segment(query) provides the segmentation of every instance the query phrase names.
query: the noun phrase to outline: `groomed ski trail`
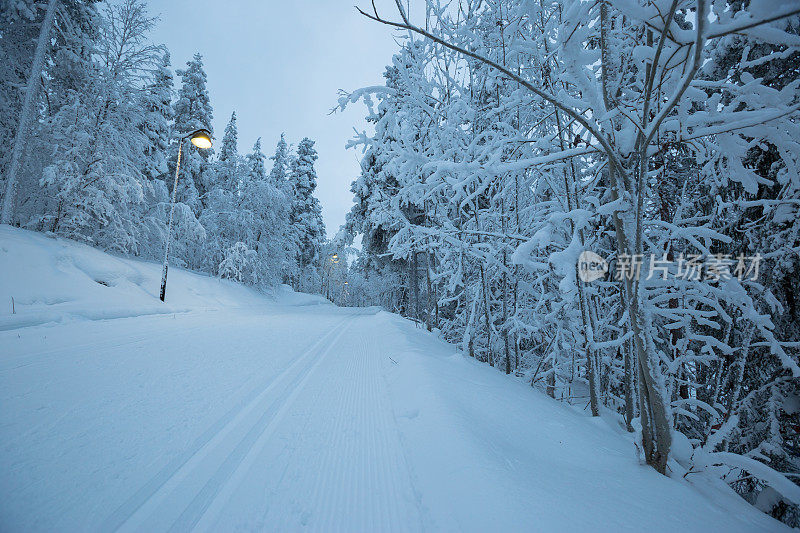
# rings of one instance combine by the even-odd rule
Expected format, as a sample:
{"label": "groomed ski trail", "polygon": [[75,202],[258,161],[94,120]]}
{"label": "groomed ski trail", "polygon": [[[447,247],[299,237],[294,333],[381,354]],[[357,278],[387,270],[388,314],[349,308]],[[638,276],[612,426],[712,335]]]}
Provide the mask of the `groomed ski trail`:
{"label": "groomed ski trail", "polygon": [[[155,476],[119,509],[108,518],[101,529],[122,531],[187,530],[194,526],[208,508],[219,496],[220,491],[250,456],[254,445],[270,435],[270,431],[281,418],[313,372],[347,329],[349,319],[338,324],[319,339],[280,374],[250,392],[197,440],[196,444]],[[181,512],[169,525],[176,512]]]}

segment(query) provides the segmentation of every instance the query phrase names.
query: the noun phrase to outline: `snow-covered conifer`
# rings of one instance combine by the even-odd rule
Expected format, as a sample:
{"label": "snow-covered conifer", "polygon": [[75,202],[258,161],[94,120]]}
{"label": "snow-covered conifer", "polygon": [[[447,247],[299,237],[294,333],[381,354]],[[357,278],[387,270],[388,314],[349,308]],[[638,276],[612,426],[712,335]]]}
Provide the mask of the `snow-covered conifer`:
{"label": "snow-covered conifer", "polygon": [[[173,143],[199,129],[206,129],[213,133],[212,123],[213,113],[207,88],[207,77],[203,67],[202,56],[198,53],[186,64],[186,68],[177,70],[177,74],[181,79],[181,83],[174,106]],[[198,216],[202,210],[204,195],[211,189],[213,178],[208,163],[213,150],[201,150],[188,143],[183,148],[181,167],[181,178],[179,182],[178,199],[190,206]],[[176,155],[171,155],[170,168],[175,169]],[[177,153],[177,144],[172,152]]]}
{"label": "snow-covered conifer", "polygon": [[322,220],[321,207],[319,201],[314,195],[317,183],[317,178],[314,163],[318,157],[312,139],[304,138],[299,144],[290,165],[290,178],[294,195],[290,220],[297,237],[298,248],[296,252],[297,261],[301,279],[306,270],[317,262],[325,236],[325,228]]}

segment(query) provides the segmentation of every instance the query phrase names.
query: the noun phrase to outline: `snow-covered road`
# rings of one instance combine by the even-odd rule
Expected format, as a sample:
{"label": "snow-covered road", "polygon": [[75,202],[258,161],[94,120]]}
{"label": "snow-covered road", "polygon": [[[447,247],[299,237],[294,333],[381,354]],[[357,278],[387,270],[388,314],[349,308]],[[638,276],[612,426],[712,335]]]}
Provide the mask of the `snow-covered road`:
{"label": "snow-covered road", "polygon": [[[335,308],[313,297],[287,293],[269,300],[232,284],[180,271],[171,272],[171,294],[182,312],[154,314],[147,299],[156,296],[158,265],[117,259],[72,244],[49,253],[47,238],[17,233],[25,238],[0,240],[0,270],[43,251],[40,261],[15,271],[0,288],[23,302],[15,315],[0,316],[0,522],[1,531],[225,531],[229,530],[312,531],[753,531],[780,530],[784,527],[698,474],[697,481],[665,478],[638,463],[630,437],[602,419],[593,419],[458,353],[456,349],[399,317],[372,309]],[[26,284],[50,255],[66,283]],[[110,308],[130,310],[126,318],[96,320]],[[96,271],[83,281],[87,263],[104,272],[107,284],[97,284]],[[60,322],[45,321],[54,313],[65,314]]]}

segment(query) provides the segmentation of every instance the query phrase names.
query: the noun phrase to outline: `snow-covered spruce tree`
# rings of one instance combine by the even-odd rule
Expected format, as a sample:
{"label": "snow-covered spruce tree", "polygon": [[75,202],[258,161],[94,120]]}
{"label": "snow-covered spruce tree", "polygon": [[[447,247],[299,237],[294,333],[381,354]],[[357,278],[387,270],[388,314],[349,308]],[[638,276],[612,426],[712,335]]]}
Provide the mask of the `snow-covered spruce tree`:
{"label": "snow-covered spruce tree", "polygon": [[261,140],[257,140],[252,151],[244,159],[239,155],[236,146],[237,133],[233,116],[223,140],[219,161],[214,162],[216,176],[215,185],[208,194],[208,202],[201,219],[209,235],[206,246],[206,265],[210,271],[223,277],[234,279],[263,288],[269,288],[280,282],[287,263],[285,239],[288,232],[289,205],[286,195],[275,187],[267,175],[264,163],[266,158],[261,149]]}
{"label": "snow-covered spruce tree", "polygon": [[296,239],[297,235],[290,224],[291,202],[294,197],[292,184],[289,178],[290,160],[289,148],[283,132],[276,146],[274,155],[269,158],[273,163],[269,176],[269,183],[280,193],[283,200],[278,204],[274,206],[274,216],[277,217],[275,228],[266,237],[272,243],[276,242],[280,243],[280,253],[275,257],[280,257],[282,262],[281,281],[287,282],[296,277],[296,264],[294,258],[298,244]]}
{"label": "snow-covered spruce tree", "polygon": [[138,125],[149,141],[144,149],[144,165],[142,172],[148,179],[155,180],[168,181],[168,153],[170,146],[170,130],[173,117],[172,103],[173,93],[173,77],[171,69],[170,56],[168,51],[164,51],[161,60],[155,69],[149,81],[143,90],[140,104],[143,112],[142,122]]}
{"label": "snow-covered spruce tree", "polygon": [[386,81],[386,94],[381,100],[376,110],[372,110],[366,121],[375,124],[375,134],[370,143],[365,143],[363,137],[352,142],[348,146],[365,145],[365,152],[362,158],[360,175],[351,185],[355,203],[347,215],[347,228],[349,232],[363,234],[362,247],[367,252],[359,266],[367,277],[371,271],[387,276],[391,271],[401,283],[392,285],[389,292],[380,299],[389,310],[405,312],[411,309],[410,263],[402,253],[388,255],[390,243],[407,222],[399,207],[398,195],[400,191],[400,183],[391,164],[393,147],[399,130],[398,115],[404,94],[401,75],[406,72],[393,65],[387,68],[383,75]]}
{"label": "snow-covered spruce tree", "polygon": [[242,190],[243,206],[252,213],[253,221],[251,247],[257,252],[258,260],[257,276],[261,287],[272,287],[282,282],[285,274],[288,270],[291,259],[288,252],[292,248],[286,243],[291,234],[289,223],[291,209],[290,198],[286,191],[286,187],[280,188],[272,181],[272,175],[266,176],[265,165],[266,158],[261,149],[260,138],[255,144],[251,153],[247,155],[246,164],[248,171],[244,175]]}
{"label": "snow-covered spruce tree", "polygon": [[222,162],[233,160],[238,154],[238,132],[236,112],[233,111],[224,132],[218,160]]}
{"label": "snow-covered spruce tree", "polygon": [[298,272],[294,280],[295,288],[301,290],[316,290],[312,287],[318,287],[319,274],[316,267],[320,254],[320,250],[325,238],[325,230],[319,201],[313,194],[317,184],[317,179],[314,163],[318,157],[312,139],[304,138],[299,144],[290,165],[290,180],[294,195],[290,217],[290,222],[296,237],[297,247],[295,254]]}
{"label": "snow-covered spruce tree", "polygon": [[[141,232],[140,255],[155,258],[162,254],[165,244],[170,197],[167,183],[171,183],[168,165],[171,135],[173,83],[169,53],[164,51],[162,57],[146,83],[141,95],[140,104],[142,113],[139,128],[146,138],[143,154],[141,171],[144,178],[143,187],[144,195],[142,207],[144,211]],[[177,224],[188,222],[179,216]],[[189,220],[189,224],[198,224],[193,220]]]}
{"label": "snow-covered spruce tree", "polygon": [[[177,143],[179,139],[199,129],[203,128],[213,133],[212,124],[213,112],[206,84],[207,77],[203,67],[202,57],[198,52],[186,65],[185,69],[175,71],[181,79],[181,83],[174,106],[173,146],[170,150],[170,172],[174,172],[177,155]],[[179,181],[177,200],[189,206],[198,218],[202,211],[205,195],[211,188],[212,174],[208,163],[214,150],[201,150],[187,143],[183,151],[181,165],[181,177]]]}
{"label": "snow-covered spruce tree", "polygon": [[351,185],[355,202],[346,217],[348,233],[362,235],[362,247],[363,253],[355,264],[363,277],[386,278],[393,272],[396,283],[383,287],[376,285],[375,301],[380,301],[385,308],[394,312],[398,312],[407,306],[406,273],[405,260],[393,257],[387,253],[390,239],[396,232],[394,217],[389,209],[391,199],[396,191],[396,185],[390,186],[391,177],[382,170],[376,147],[370,146],[361,161],[361,172]]}
{"label": "snow-covered spruce tree", "polygon": [[233,111],[225,130],[221,144],[218,158],[214,166],[214,176],[212,188],[227,191],[233,195],[238,197],[241,186],[241,160],[238,150],[238,136],[237,119],[235,111]]}
{"label": "snow-covered spruce tree", "polygon": [[[240,192],[244,163],[238,152],[238,135],[235,111],[233,112],[225,130],[217,160],[210,163],[206,173],[214,175],[211,188],[205,194],[204,207],[200,220],[207,233],[207,238],[203,248],[203,268],[213,274],[221,274],[219,269],[229,250],[237,243],[247,241],[248,226],[249,220],[242,216]],[[232,265],[241,264],[240,260],[229,264],[226,271],[226,277],[230,277]],[[232,276],[242,282],[241,275]],[[254,283],[251,275],[246,281]]]}
{"label": "snow-covered spruce tree", "polygon": [[289,177],[290,157],[288,144],[285,140],[285,135],[282,133],[276,147],[274,155],[269,158],[273,163],[269,176],[270,181],[276,188],[289,194],[292,191]]}
{"label": "snow-covered spruce tree", "polygon": [[[410,220],[393,241],[401,246],[435,240],[433,287],[439,287],[437,308],[443,333],[452,339],[462,332],[466,351],[483,341],[491,361],[494,338],[513,345],[516,367],[556,396],[586,390],[595,413],[601,404],[620,410],[627,425],[639,430],[644,461],[666,473],[675,427],[705,447],[695,453],[694,469],[719,462],[750,473],[752,497],[765,485],[791,493],[783,479],[744,457],[716,453],[735,440],[737,449],[784,471],[796,468],[765,448],[786,450],[791,417],[782,400],[792,391],[782,385],[798,376],[796,344],[776,327],[780,303],[791,309],[791,292],[769,282],[782,295],[777,302],[770,287],[744,276],[694,276],[682,260],[692,253],[708,260],[743,250],[779,261],[798,246],[790,214],[797,201],[796,73],[780,67],[796,46],[796,14],[737,2],[642,2],[590,4],[568,1],[465,4],[456,19],[436,2],[427,2],[425,29],[410,24],[403,12],[395,25],[420,35],[422,44],[408,45],[404,91],[371,88],[342,97],[342,106],[363,96],[372,116],[386,121],[387,130],[355,139],[370,151],[377,150],[399,185],[384,201],[399,205],[407,198],[423,198],[428,215],[422,223]],[[577,255],[587,247],[611,259],[641,258],[640,271],[587,285],[576,278]],[[719,46],[734,37],[752,40],[728,57],[755,57],[742,74],[718,67]],[[775,219],[773,239],[757,239],[763,250],[731,246],[764,219],[761,210]],[[357,210],[384,200],[363,182]],[[766,414],[773,421],[759,443],[742,441],[737,435],[758,435]],[[392,118],[386,119],[372,108],[375,97],[379,110],[394,98]],[[686,466],[685,438],[675,434],[678,450],[674,456]],[[776,83],[762,73],[782,72]],[[761,68],[761,79],[746,71]],[[672,472],[683,467],[671,461]]]}

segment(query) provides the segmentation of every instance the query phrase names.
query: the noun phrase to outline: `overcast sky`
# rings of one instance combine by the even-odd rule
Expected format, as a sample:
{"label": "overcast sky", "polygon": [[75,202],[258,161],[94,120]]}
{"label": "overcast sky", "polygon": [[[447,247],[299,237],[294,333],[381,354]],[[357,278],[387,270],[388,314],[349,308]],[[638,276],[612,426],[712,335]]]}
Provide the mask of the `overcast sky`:
{"label": "overcast sky", "polygon": [[[287,142],[296,145],[305,135],[315,140],[319,156],[317,164],[318,184],[317,195],[322,204],[324,220],[330,237],[336,233],[353,201],[348,187],[359,171],[358,160],[361,152],[343,149],[354,128],[366,129],[363,104],[359,104],[342,113],[328,114],[337,101],[337,91],[384,83],[382,74],[397,46],[389,28],[367,20],[355,11],[353,4],[370,5],[368,0],[159,0],[150,0],[151,12],[161,17],[153,37],[154,41],[166,44],[171,53],[173,69],[182,68],[196,51],[203,55],[214,116],[213,128],[217,140],[221,138],[232,111],[237,112],[240,153],[247,153],[258,136],[262,138],[263,151],[271,156],[281,132],[286,132]],[[377,3],[389,15],[393,3],[383,0]]]}

